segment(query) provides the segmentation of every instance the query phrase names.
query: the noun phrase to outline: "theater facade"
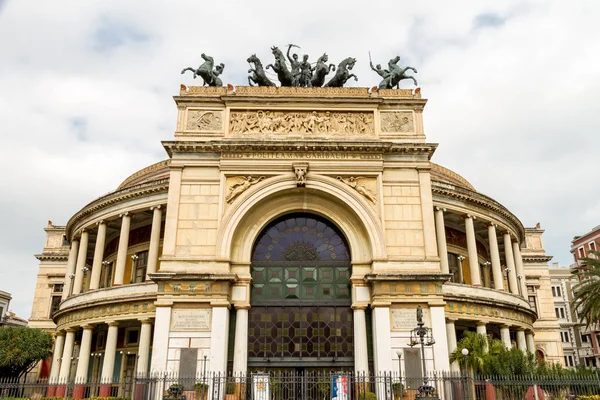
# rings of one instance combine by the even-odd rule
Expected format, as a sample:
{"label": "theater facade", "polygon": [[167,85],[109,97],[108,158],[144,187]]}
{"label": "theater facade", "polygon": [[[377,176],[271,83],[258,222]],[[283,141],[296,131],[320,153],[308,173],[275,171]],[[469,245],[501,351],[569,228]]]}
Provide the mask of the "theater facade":
{"label": "theater facade", "polygon": [[120,379],[150,372],[200,374],[205,371],[242,374],[257,370],[301,371],[327,370],[372,373],[397,370],[399,361],[404,372],[418,376],[422,359],[419,348],[410,346],[410,331],[416,327],[416,309],[421,304],[425,326],[430,327],[435,343],[424,350],[428,370],[447,371],[455,368],[448,360],[464,330],[488,334],[551,361],[562,362],[562,350],[550,290],[550,277],[540,228],[526,228],[508,208],[480,192],[461,176],[431,161],[438,144],[427,143],[422,116],[426,102],[418,89],[262,87],[183,87],[175,98],[177,117],[174,137],[162,142],[169,158],[129,176],[116,190],[93,201],[75,213],[65,226],[48,225],[46,246],[40,256],[40,270],[31,325],[53,330],[56,336],[50,379]]}

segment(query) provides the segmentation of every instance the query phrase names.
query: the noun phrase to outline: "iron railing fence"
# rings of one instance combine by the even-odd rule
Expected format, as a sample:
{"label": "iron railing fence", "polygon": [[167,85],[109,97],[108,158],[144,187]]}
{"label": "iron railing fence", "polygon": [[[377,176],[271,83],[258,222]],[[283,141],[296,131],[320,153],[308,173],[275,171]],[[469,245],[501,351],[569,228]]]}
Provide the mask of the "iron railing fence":
{"label": "iron railing fence", "polygon": [[188,400],[407,400],[432,397],[421,397],[426,388],[432,394],[442,400],[507,400],[540,399],[551,400],[578,399],[584,396],[600,395],[600,376],[595,372],[538,376],[481,376],[471,377],[454,373],[430,373],[425,383],[423,378],[402,376],[397,373],[385,373],[370,375],[351,372],[301,372],[285,370],[275,370],[267,372],[251,372],[246,375],[225,375],[217,373],[208,373],[196,376],[184,376],[173,373],[166,373],[133,377],[119,381],[90,381],[37,379],[30,377],[23,379],[0,378],[0,400],[22,398],[41,400],[49,398],[58,399],[89,399],[99,397],[109,397],[134,400],[161,400],[165,399]]}

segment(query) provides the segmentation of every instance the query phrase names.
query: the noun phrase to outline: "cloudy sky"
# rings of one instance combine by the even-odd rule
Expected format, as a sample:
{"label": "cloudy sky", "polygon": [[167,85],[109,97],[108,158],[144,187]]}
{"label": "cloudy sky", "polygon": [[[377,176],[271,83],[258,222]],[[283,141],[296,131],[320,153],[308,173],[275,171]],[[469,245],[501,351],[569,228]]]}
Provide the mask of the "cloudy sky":
{"label": "cloudy sky", "polygon": [[199,65],[202,51],[227,64],[222,81],[246,85],[247,56],[255,52],[265,62],[271,62],[270,45],[296,44],[314,60],[326,50],[334,63],[350,55],[357,58],[358,86],[374,86],[379,79],[368,68],[368,51],[376,62],[384,63],[398,53],[405,64],[418,68],[417,78],[423,94],[429,101],[424,113],[426,133],[430,142],[441,143],[433,160],[461,174],[479,190],[501,202],[530,227],[541,221],[547,252],[565,266],[573,262],[568,248],[574,235],[587,232],[600,223],[600,187],[598,183],[600,136],[600,3],[593,1],[367,1],[153,1],[60,1],[0,0],[0,167],[3,172],[0,181],[0,289],[13,293],[12,309],[21,317],[29,318],[38,263],[33,256],[42,250],[47,219],[62,225],[87,202],[113,189],[132,172],[167,157],[159,141],[172,139],[177,111],[171,97],[178,93],[179,83],[198,84],[190,75],[180,76],[182,67]]}

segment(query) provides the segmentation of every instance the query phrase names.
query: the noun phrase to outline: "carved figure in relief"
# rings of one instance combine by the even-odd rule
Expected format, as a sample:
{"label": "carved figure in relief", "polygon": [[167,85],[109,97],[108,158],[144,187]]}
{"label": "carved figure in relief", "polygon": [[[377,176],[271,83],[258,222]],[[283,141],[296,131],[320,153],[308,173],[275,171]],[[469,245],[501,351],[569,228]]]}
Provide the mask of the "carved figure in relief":
{"label": "carved figure in relief", "polygon": [[203,86],[223,86],[222,80],[218,76],[223,72],[225,65],[222,63],[214,67],[214,61],[213,57],[205,55],[203,52],[200,56],[206,61],[196,69],[191,67],[184,68],[181,72],[182,75],[187,71],[192,71],[194,80],[199,75],[203,80]]}
{"label": "carved figure in relief", "polygon": [[359,177],[355,177],[351,176],[347,178],[341,176],[337,176],[337,179],[341,181],[355,190],[366,198],[370,201],[375,204],[377,203],[377,199],[375,194],[363,183],[363,180],[368,178]]}
{"label": "carved figure in relief", "polygon": [[372,113],[363,112],[336,112],[332,113],[328,111],[296,112],[268,111],[259,110],[243,112],[233,111],[230,115],[230,132],[234,135],[241,135],[254,133],[275,134],[291,133],[318,134],[352,134],[371,135],[374,131],[373,127],[374,121]]}
{"label": "carved figure in relief", "polygon": [[259,86],[275,86],[275,84],[267,77],[261,61],[254,53],[247,59],[247,63],[254,64],[254,67],[250,66],[252,67],[247,71],[253,75],[248,76],[248,82],[250,86],[254,86],[253,82]]}
{"label": "carved figure in relief", "polygon": [[325,77],[331,70],[335,71],[336,68],[334,63],[327,65],[328,57],[325,52],[317,61],[316,65],[314,68],[314,73],[310,84],[314,87],[321,87],[325,81]]}
{"label": "carved figure in relief", "polygon": [[414,68],[409,66],[402,68],[397,65],[400,60],[400,56],[396,56],[388,61],[388,67],[389,75],[385,76],[381,74],[376,70],[377,73],[384,78],[379,84],[378,87],[380,89],[392,89],[395,87],[399,88],[399,81],[406,79],[411,79],[414,83],[416,87],[417,82],[414,77],[406,75],[406,71],[411,70],[417,74],[417,70]]}
{"label": "carved figure in relief", "polygon": [[324,87],[341,87],[353,76],[355,81],[358,80],[356,75],[349,72],[354,66],[356,62],[356,58],[348,57],[339,63],[335,75]]}
{"label": "carved figure in relief", "polygon": [[239,183],[236,183],[229,188],[229,192],[226,198],[226,203],[230,203],[245,191],[265,178],[265,176],[261,176],[257,178],[252,178],[252,176],[245,177],[238,177],[244,180]]}
{"label": "carved figure in relief", "polygon": [[267,69],[272,68],[277,75],[282,87],[283,86],[293,86],[293,76],[287,66],[284,54],[276,45],[271,48],[276,60],[274,64],[269,64],[264,68]]}
{"label": "carved figure in relief", "polygon": [[308,164],[295,164],[294,166],[293,164],[295,174],[297,187],[304,187],[306,183],[306,177],[308,169]]}
{"label": "carved figure in relief", "polygon": [[209,131],[218,130],[222,129],[221,113],[219,112],[208,111],[204,112],[198,111],[196,112],[192,111],[189,118],[188,123],[188,129],[194,130],[198,130]]}
{"label": "carved figure in relief", "polygon": [[383,132],[411,132],[414,130],[412,122],[412,116],[410,116],[405,112],[386,112],[381,114],[381,128]]}

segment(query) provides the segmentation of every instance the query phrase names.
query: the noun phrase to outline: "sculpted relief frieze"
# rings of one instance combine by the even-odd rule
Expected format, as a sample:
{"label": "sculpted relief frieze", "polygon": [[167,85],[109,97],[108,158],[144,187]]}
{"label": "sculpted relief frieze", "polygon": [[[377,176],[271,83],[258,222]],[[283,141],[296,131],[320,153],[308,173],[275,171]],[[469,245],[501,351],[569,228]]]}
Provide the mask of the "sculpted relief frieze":
{"label": "sculpted relief frieze", "polygon": [[377,204],[377,197],[376,192],[377,182],[376,178],[365,177],[355,176],[346,176],[348,177],[337,176],[336,178],[345,184],[353,189],[373,204]]}
{"label": "sculpted relief frieze", "polygon": [[414,123],[413,113],[409,111],[396,111],[392,112],[380,112],[381,124],[381,131],[387,133],[411,133],[415,132]]}
{"label": "sculpted relief frieze", "polygon": [[253,136],[257,135],[271,137],[281,137],[289,135],[316,136],[355,136],[366,137],[375,135],[374,122],[374,116],[372,112],[311,111],[280,111],[258,110],[249,110],[245,111],[231,111],[230,120],[229,135],[236,137]]}
{"label": "sculpted relief frieze", "polygon": [[223,115],[222,111],[212,110],[189,110],[188,115],[186,127],[186,130],[191,131],[223,131]]}

